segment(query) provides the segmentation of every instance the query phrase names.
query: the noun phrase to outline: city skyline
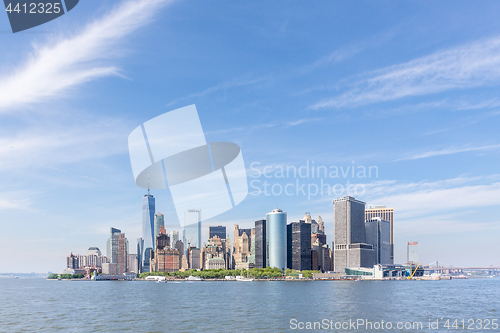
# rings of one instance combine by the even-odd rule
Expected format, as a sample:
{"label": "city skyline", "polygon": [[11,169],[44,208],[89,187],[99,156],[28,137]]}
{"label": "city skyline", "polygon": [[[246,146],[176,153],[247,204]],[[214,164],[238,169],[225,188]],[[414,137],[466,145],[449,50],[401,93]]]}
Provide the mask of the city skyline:
{"label": "city skyline", "polygon": [[[471,3],[395,2],[385,7],[371,2],[269,3],[194,3],[183,1],[123,0],[97,3],[80,2],[77,10],[25,33],[3,34],[0,55],[0,170],[3,180],[0,190],[0,252],[9,254],[2,260],[1,272],[57,271],[69,252],[85,253],[90,245],[104,249],[111,225],[126,232],[132,254],[138,238],[143,237],[140,199],[148,192],[135,184],[127,146],[127,137],[138,125],[173,110],[195,103],[207,142],[232,142],[241,147],[247,169],[249,194],[244,201],[218,217],[202,222],[202,241],[210,224],[247,229],[278,206],[287,213],[288,222],[297,222],[309,211],[315,220],[321,214],[327,236],[334,234],[331,200],[349,195],[370,205],[383,205],[394,208],[394,263],[406,261],[406,242],[419,241],[419,260],[427,264],[436,261],[458,266],[500,264],[495,250],[500,223],[497,212],[500,206],[500,142],[496,135],[500,120],[498,96],[500,47],[500,26],[496,23],[500,3],[488,0],[478,7]],[[152,191],[157,211],[164,213],[165,229],[182,232],[169,189]],[[10,31],[7,15],[0,16],[0,31]],[[328,186],[337,192],[326,194],[320,191]]]}

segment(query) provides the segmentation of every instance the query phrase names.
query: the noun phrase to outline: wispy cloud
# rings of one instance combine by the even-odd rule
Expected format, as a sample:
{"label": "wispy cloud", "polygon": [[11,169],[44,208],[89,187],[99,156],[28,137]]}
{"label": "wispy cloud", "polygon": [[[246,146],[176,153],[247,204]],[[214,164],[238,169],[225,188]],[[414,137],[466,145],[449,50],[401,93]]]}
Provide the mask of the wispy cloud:
{"label": "wispy cloud", "polygon": [[323,120],[325,119],[323,118],[302,118],[304,119],[293,120],[295,121],[290,121],[287,123],[287,127],[292,127],[307,123],[316,122]]}
{"label": "wispy cloud", "polygon": [[442,51],[398,65],[367,73],[361,76],[366,77],[351,84],[347,92],[338,96],[325,99],[311,106],[310,109],[335,108],[342,108],[398,99],[404,97],[431,94],[454,89],[469,88],[500,83],[500,37],[481,40],[454,48]]}
{"label": "wispy cloud", "polygon": [[16,209],[25,210],[30,206],[31,202],[30,200],[26,199],[15,200],[9,199],[4,199],[0,198],[0,210],[11,209]]}
{"label": "wispy cloud", "polygon": [[265,123],[253,125],[243,126],[225,129],[204,132],[208,135],[214,135],[230,133],[244,133],[247,135],[259,130],[264,129],[272,128],[283,129],[301,125],[304,124],[324,120],[324,118],[304,118],[300,119],[284,122],[270,123]]}
{"label": "wispy cloud", "polygon": [[494,145],[475,146],[467,147],[450,147],[437,150],[432,150],[409,155],[398,159],[395,161],[410,160],[414,160],[432,157],[446,155],[468,152],[477,151],[484,151],[496,149],[500,148],[500,144],[496,144]]}
{"label": "wispy cloud", "polygon": [[409,219],[421,216],[440,214],[447,211],[452,211],[456,212],[461,210],[474,208],[500,205],[500,188],[499,175],[494,175],[487,177],[462,177],[433,182],[403,183],[379,183],[367,184],[365,198],[372,203],[383,204],[396,209],[400,218]]}
{"label": "wispy cloud", "polygon": [[119,69],[115,66],[107,64],[106,60],[117,56],[116,48],[123,38],[150,21],[153,15],[163,6],[172,1],[166,0],[132,0],[122,2],[109,13],[85,26],[82,31],[69,36],[60,36],[45,44],[34,44],[32,52],[26,61],[9,73],[3,73],[0,77],[0,112],[7,112],[15,108],[29,105],[62,95],[61,92],[78,85],[98,78],[113,75],[119,75]]}
{"label": "wispy cloud", "polygon": [[246,86],[263,82],[268,81],[273,77],[267,75],[266,77],[262,77],[254,79],[238,79],[221,83],[221,84],[216,85],[199,92],[192,93],[186,96],[175,99],[166,105],[168,107],[182,101],[205,96],[210,94],[221,90],[226,91],[232,88]]}
{"label": "wispy cloud", "polygon": [[331,64],[335,64],[340,62],[353,56],[364,50],[367,47],[359,43],[357,44],[352,44],[334,51],[333,52],[306,66],[304,68],[302,71],[309,71],[321,67]]}
{"label": "wispy cloud", "polygon": [[98,121],[79,122],[78,126],[52,123],[50,129],[28,127],[12,136],[0,137],[0,170],[22,170],[27,167],[36,168],[43,166],[53,166],[90,159],[95,159],[126,152],[127,148],[123,140],[129,130],[120,120],[102,119]]}
{"label": "wispy cloud", "polygon": [[456,233],[454,234],[481,231],[497,232],[500,228],[500,222],[489,222],[471,221],[466,217],[460,215],[462,214],[449,214],[451,215],[436,216],[406,220],[402,223],[399,223],[398,230],[398,234],[402,236],[409,236],[413,237],[423,235],[449,234]]}

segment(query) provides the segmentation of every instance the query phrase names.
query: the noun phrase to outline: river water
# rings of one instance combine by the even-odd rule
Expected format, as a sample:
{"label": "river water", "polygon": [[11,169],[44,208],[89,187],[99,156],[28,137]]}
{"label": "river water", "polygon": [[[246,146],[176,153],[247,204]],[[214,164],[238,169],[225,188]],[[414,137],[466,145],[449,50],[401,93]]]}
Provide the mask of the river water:
{"label": "river water", "polygon": [[[434,281],[293,281],[241,282],[229,281],[177,282],[160,283],[141,281],[50,281],[40,279],[26,279],[0,278],[0,332],[254,332],[451,332],[500,332],[500,277],[495,278]],[[449,328],[445,327],[449,318]],[[451,325],[457,320],[455,328]]]}

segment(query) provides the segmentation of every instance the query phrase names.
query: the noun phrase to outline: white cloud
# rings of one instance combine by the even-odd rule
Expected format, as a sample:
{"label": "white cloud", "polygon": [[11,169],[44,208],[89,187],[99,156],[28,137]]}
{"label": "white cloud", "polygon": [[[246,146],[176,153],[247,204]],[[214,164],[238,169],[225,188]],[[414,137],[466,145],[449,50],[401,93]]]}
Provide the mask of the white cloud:
{"label": "white cloud", "polygon": [[168,107],[182,101],[200,97],[216,92],[220,90],[226,91],[233,88],[255,84],[268,81],[272,78],[269,76],[266,77],[261,77],[261,78],[246,80],[248,79],[237,79],[232,81],[228,81],[206,89],[200,92],[195,92],[183,97],[177,98],[172,101],[166,105]]}
{"label": "white cloud", "polygon": [[287,127],[292,127],[303,124],[307,123],[316,122],[324,120],[324,118],[302,118],[304,119],[293,120],[295,121],[290,121],[287,123]]}
{"label": "white cloud", "polygon": [[163,5],[172,2],[167,0],[137,0],[122,2],[109,13],[99,19],[87,24],[83,30],[70,36],[60,36],[46,44],[35,44],[32,52],[23,64],[8,74],[3,73],[0,79],[0,112],[7,112],[12,109],[44,101],[61,95],[63,91],[88,81],[101,77],[119,74],[119,69],[112,65],[105,64],[106,59],[116,56],[116,47],[123,38],[141,26],[147,24]]}
{"label": "white cloud", "polygon": [[4,199],[0,198],[0,210],[11,209],[19,209],[24,210],[28,208],[30,206],[31,202],[30,200],[26,199],[15,200],[9,199]]}
{"label": "white cloud", "polygon": [[414,160],[432,157],[445,155],[449,155],[459,153],[477,151],[484,151],[496,149],[500,148],[500,144],[496,144],[494,145],[477,146],[467,147],[451,147],[445,148],[438,150],[434,150],[413,154],[398,159],[395,161],[408,160]]}
{"label": "white cloud", "polygon": [[365,198],[359,198],[362,200],[366,200],[370,203],[386,205],[388,207],[393,207],[398,213],[398,218],[409,219],[421,216],[440,214],[447,211],[460,211],[474,208],[500,205],[500,184],[498,175],[493,175],[489,177],[474,177],[468,178],[462,177],[433,182],[404,183],[399,185],[397,182],[377,182],[366,185],[366,191]]}
{"label": "white cloud", "polygon": [[78,126],[52,123],[50,129],[42,125],[37,129],[30,127],[17,133],[13,136],[0,137],[0,170],[22,170],[27,167],[34,168],[42,166],[53,166],[90,159],[94,159],[126,152],[127,148],[126,143],[123,138],[127,136],[127,127],[118,120],[104,120],[99,121],[79,122]]}
{"label": "white cloud", "polygon": [[349,91],[341,95],[323,100],[311,106],[311,109],[332,108],[341,108],[392,100],[408,96],[426,95],[453,89],[469,88],[494,84],[498,84],[500,80],[500,37],[495,37],[478,41],[447,50],[442,51],[407,62],[364,74],[364,78],[353,83]]}
{"label": "white cloud", "polygon": [[416,218],[407,220],[399,221],[397,228],[397,231],[400,236],[411,236],[413,237],[421,235],[429,235],[459,233],[464,233],[478,231],[496,230],[500,229],[500,222],[493,222],[489,223],[478,221],[470,221],[459,214],[455,214],[451,215],[435,216],[423,218]]}

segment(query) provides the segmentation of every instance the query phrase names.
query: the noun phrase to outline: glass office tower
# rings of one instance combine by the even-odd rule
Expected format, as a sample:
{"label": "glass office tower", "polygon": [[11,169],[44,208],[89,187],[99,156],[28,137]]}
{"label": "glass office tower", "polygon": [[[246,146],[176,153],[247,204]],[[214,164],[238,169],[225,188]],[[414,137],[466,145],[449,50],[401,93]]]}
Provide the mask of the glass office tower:
{"label": "glass office tower", "polygon": [[156,241],[155,243],[156,237],[158,237],[160,233],[159,231],[162,226],[164,227],[164,214],[160,213],[155,213],[154,216],[154,232],[153,245],[156,250]]}
{"label": "glass office tower", "polygon": [[276,209],[266,215],[266,225],[267,261],[269,267],[276,267],[285,270],[287,263],[287,215],[281,209]]}
{"label": "glass office tower", "polygon": [[142,255],[142,265],[143,267],[142,272],[149,272],[150,252],[153,248],[154,240],[154,225],[155,203],[155,198],[148,193],[148,194],[143,197],[143,218],[142,231],[144,243]]}
{"label": "glass office tower", "polygon": [[255,222],[255,267],[258,268],[265,268],[267,267],[266,242],[266,220],[260,220]]}
{"label": "glass office tower", "polygon": [[183,241],[186,254],[189,247],[194,247],[200,250],[202,246],[201,235],[201,210],[193,209],[189,209],[184,215],[185,223],[183,235]]}
{"label": "glass office tower", "polygon": [[210,226],[209,229],[209,239],[216,235],[220,238],[222,239],[226,239],[227,235],[226,234],[226,227],[224,226]]}

